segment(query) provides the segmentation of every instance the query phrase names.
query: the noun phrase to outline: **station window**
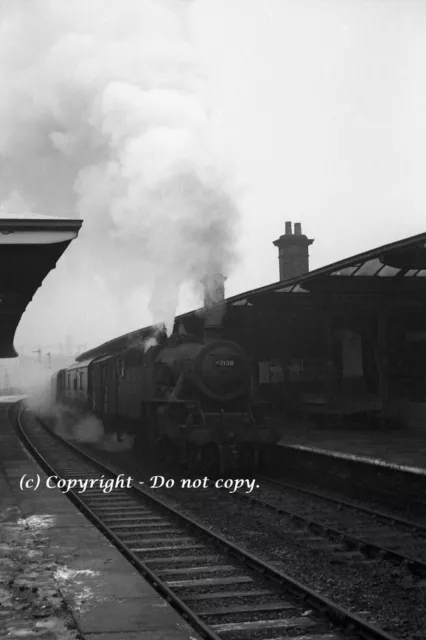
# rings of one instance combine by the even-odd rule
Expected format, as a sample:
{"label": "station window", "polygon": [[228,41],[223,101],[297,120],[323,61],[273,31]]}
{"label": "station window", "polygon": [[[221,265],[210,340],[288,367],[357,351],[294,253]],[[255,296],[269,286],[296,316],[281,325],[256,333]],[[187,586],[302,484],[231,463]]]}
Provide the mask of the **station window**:
{"label": "station window", "polygon": [[118,375],[123,378],[125,370],[124,369],[124,363],[122,359],[121,358],[117,360],[117,365]]}
{"label": "station window", "polygon": [[70,374],[67,374],[67,385],[66,385],[69,390],[71,388],[70,379]]}
{"label": "station window", "polygon": [[73,382],[73,386],[74,390],[77,390],[77,375],[75,375]]}
{"label": "station window", "polygon": [[83,372],[79,372],[79,386],[80,390],[83,390],[83,374],[84,376]]}

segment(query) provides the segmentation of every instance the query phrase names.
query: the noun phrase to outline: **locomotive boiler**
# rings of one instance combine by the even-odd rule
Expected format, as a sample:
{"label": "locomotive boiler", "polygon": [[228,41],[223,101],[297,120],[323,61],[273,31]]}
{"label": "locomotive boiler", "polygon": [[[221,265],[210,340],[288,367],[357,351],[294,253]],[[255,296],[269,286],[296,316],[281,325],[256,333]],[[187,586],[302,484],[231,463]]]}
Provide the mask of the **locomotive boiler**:
{"label": "locomotive boiler", "polygon": [[260,445],[276,442],[279,436],[276,430],[254,417],[251,384],[251,361],[238,343],[219,339],[204,340],[192,335],[175,334],[148,349],[140,344],[111,355],[76,363],[57,375],[58,395],[60,399],[93,411],[101,417],[107,427],[133,434],[136,438],[136,446],[155,455],[166,455],[178,460],[188,468],[207,472],[214,469],[252,468],[258,464]]}

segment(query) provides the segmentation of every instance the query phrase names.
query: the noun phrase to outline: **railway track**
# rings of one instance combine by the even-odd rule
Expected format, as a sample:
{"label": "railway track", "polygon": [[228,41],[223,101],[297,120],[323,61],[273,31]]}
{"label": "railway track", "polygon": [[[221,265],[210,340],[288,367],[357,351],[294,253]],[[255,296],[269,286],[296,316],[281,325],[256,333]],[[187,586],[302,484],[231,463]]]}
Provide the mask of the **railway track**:
{"label": "railway track", "polygon": [[[296,640],[336,640],[343,638],[350,640],[395,640],[393,637],[250,554],[238,546],[167,505],[148,491],[133,482],[130,487],[113,489],[108,493],[96,485],[82,493],[68,492],[70,497],[93,523],[112,541],[139,571],[179,612],[204,637],[210,640],[282,640],[287,637]],[[18,418],[18,425],[21,437],[38,462],[49,475],[68,480],[110,480],[114,483],[121,471],[100,463],[61,440],[39,424],[28,429],[23,423],[21,411]]]}
{"label": "railway track", "polygon": [[[317,534],[335,542],[334,551],[327,543],[327,552],[342,561],[348,559],[353,564],[358,558],[358,562],[387,560],[403,566],[419,579],[426,579],[426,527],[421,524],[397,517],[318,492],[266,477],[258,476],[258,480],[262,481],[262,488],[255,491],[257,495],[247,494],[242,491],[235,492],[238,497],[287,517],[297,525],[304,526],[308,546],[310,536]],[[316,540],[320,547],[322,541]]]}
{"label": "railway track", "polygon": [[285,470],[285,475],[289,483],[301,484],[300,469],[304,469],[303,485],[307,488],[316,485],[326,491],[341,493],[342,500],[349,496],[364,503],[367,497],[383,507],[405,513],[406,517],[426,518],[426,475],[422,473],[410,473],[396,465],[387,465],[380,461],[354,460],[353,456],[322,451],[318,452],[304,448],[294,448],[290,446],[280,445],[279,454],[275,451],[269,463],[274,467]]}
{"label": "railway track", "polygon": [[350,501],[344,499],[335,495],[330,495],[326,493],[274,478],[258,475],[258,479],[280,487],[286,488],[298,493],[316,497],[320,499],[340,506],[347,507],[372,516],[384,522],[391,522],[411,530],[416,530],[426,537],[426,524],[420,521],[415,521],[403,518],[398,514],[380,510]]}

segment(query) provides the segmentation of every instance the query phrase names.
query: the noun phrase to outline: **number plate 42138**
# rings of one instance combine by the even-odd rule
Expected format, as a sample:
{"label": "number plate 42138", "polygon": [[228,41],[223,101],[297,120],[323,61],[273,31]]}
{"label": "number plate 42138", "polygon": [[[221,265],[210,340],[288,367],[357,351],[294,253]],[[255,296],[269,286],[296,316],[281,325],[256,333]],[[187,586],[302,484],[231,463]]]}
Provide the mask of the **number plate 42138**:
{"label": "number plate 42138", "polygon": [[232,360],[217,360],[216,362],[216,366],[221,367],[233,367],[234,365],[234,361]]}

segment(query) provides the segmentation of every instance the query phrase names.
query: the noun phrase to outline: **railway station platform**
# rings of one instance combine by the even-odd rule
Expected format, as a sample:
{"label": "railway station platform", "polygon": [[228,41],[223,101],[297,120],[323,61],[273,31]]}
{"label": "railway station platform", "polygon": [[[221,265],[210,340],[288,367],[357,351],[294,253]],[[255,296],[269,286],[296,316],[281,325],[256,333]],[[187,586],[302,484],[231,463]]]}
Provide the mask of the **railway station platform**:
{"label": "railway station platform", "polygon": [[[36,637],[45,640],[159,640],[199,640],[198,636],[137,572],[119,552],[78,510],[61,490],[46,488],[46,475],[23,447],[9,419],[10,402],[0,402],[0,638]],[[35,489],[24,489],[21,480],[37,479],[37,473],[40,478],[40,486]]]}
{"label": "railway station platform", "polygon": [[426,475],[426,427],[382,428],[363,427],[359,424],[351,427],[340,424],[335,426],[320,426],[307,420],[287,421],[283,425],[283,435],[280,441],[280,445],[318,452],[332,453],[338,457],[347,458],[392,467],[402,468],[407,471],[417,471]]}

